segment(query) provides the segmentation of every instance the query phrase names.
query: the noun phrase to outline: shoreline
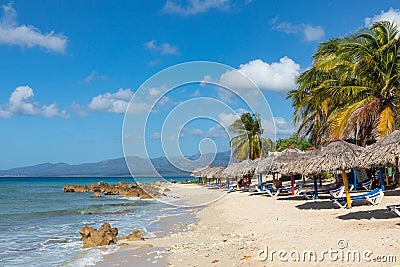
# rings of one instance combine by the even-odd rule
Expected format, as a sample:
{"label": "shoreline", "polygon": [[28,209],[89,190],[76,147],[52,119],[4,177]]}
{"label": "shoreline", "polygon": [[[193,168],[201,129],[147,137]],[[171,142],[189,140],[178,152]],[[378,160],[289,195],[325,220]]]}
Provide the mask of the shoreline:
{"label": "shoreline", "polygon": [[[113,260],[108,266],[126,266],[122,261],[121,254],[128,262],[133,261],[137,264],[137,258],[134,254],[143,253],[137,250],[132,254],[132,247],[149,242],[153,247],[148,250],[143,250],[146,255],[162,256],[160,261],[152,263],[146,260],[147,266],[286,266],[302,266],[306,264],[310,266],[364,266],[368,263],[372,266],[398,266],[400,262],[400,243],[398,237],[400,233],[400,218],[386,211],[386,205],[398,204],[400,193],[398,189],[384,197],[380,206],[356,206],[351,209],[336,209],[329,199],[323,199],[316,201],[306,201],[298,197],[282,196],[275,198],[264,196],[250,196],[246,193],[236,192],[228,194],[220,200],[193,211],[197,220],[187,226],[188,231],[182,232],[170,233],[166,236],[149,239],[141,243],[136,242],[112,254],[107,255],[102,263],[95,266],[105,266]],[[372,251],[370,262],[364,260],[356,261],[349,259],[339,259],[333,260],[326,257],[321,261],[321,252],[331,249],[345,252],[352,251]],[[296,251],[300,254],[305,251],[315,250],[318,257],[317,261],[290,261],[286,255],[287,262],[280,261],[275,254],[272,259],[270,253],[272,251]],[[200,188],[199,195],[209,196],[212,189]],[[395,262],[382,262],[382,256],[395,256]],[[341,250],[338,247],[340,241],[347,246]],[[258,259],[259,255],[264,256],[265,262]],[[180,192],[172,190],[171,194],[180,194]],[[190,196],[184,193],[184,196],[190,200]],[[267,252],[268,258],[263,253],[259,251]]]}

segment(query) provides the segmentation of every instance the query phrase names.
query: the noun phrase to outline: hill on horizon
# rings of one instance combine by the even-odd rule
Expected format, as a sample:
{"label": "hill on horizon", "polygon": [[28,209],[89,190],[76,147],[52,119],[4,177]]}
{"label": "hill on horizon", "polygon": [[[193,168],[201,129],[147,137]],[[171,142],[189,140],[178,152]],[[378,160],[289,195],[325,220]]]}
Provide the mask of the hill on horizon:
{"label": "hill on horizon", "polygon": [[[104,177],[109,176],[114,177],[131,176],[124,157],[115,159],[105,160],[93,163],[85,163],[73,165],[65,163],[44,163],[31,166],[13,168],[6,170],[0,170],[0,176],[5,177]],[[174,166],[166,157],[162,157],[151,159],[151,164],[145,159],[135,156],[131,156],[126,159],[134,169],[135,176],[150,177],[158,176],[157,172],[164,177],[184,177],[190,175],[190,172],[183,171],[178,167]],[[199,154],[185,157],[174,157],[173,160],[176,165],[182,167],[187,170],[192,170],[199,166],[205,165],[204,163],[213,158],[213,154],[203,154],[204,161],[193,164],[187,164],[184,158],[192,160],[199,158]],[[227,166],[230,159],[230,151],[217,153],[211,165],[218,166]]]}

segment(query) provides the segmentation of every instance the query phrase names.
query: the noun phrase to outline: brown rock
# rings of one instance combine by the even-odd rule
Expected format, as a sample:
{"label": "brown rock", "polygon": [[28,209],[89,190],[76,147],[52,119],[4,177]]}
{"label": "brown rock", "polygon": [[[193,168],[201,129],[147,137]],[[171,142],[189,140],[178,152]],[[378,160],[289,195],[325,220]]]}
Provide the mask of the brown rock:
{"label": "brown rock", "polygon": [[128,235],[127,240],[129,241],[144,240],[145,240],[144,236],[143,235],[139,230],[135,229],[134,230],[132,233],[133,234]]}
{"label": "brown rock", "polygon": [[123,247],[127,247],[130,245],[126,243],[119,243],[118,246]]}
{"label": "brown rock", "polygon": [[97,198],[101,197],[101,194],[98,192],[96,192],[90,197]]}
{"label": "brown rock", "polygon": [[66,185],[63,187],[63,191],[66,192],[88,192],[89,190],[88,186],[84,185]]}
{"label": "brown rock", "polygon": [[105,223],[97,230],[89,226],[86,226],[80,229],[80,233],[82,237],[81,239],[84,243],[84,248],[87,248],[95,246],[99,246],[115,244],[117,240],[118,230],[117,228],[111,228],[110,224],[106,223]]}

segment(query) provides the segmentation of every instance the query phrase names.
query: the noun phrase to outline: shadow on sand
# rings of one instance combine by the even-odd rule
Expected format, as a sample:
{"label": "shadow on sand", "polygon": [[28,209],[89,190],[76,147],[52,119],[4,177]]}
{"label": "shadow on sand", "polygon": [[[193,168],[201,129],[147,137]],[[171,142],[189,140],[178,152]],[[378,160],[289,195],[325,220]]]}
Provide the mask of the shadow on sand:
{"label": "shadow on sand", "polygon": [[295,207],[301,210],[312,210],[331,209],[338,209],[331,201],[327,201],[323,200],[325,201],[310,201],[306,203],[298,205]]}
{"label": "shadow on sand", "polygon": [[343,220],[348,220],[375,219],[388,219],[395,218],[396,216],[390,212],[385,209],[378,209],[374,210],[360,211],[353,212],[343,215],[338,216],[337,218]]}
{"label": "shadow on sand", "polygon": [[384,193],[385,196],[400,196],[400,189],[395,189],[397,190],[386,190]]}

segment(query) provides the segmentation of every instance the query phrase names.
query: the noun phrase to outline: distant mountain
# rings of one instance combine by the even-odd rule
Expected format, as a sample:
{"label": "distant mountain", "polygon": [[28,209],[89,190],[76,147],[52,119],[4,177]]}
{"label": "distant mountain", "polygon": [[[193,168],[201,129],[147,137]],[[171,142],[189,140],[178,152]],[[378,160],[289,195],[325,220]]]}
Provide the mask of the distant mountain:
{"label": "distant mountain", "polygon": [[[45,163],[32,166],[22,167],[5,170],[0,170],[0,176],[4,177],[8,176],[15,177],[17,176],[26,177],[110,177],[131,176],[126,163],[125,158],[118,158],[116,159],[106,160],[94,163],[87,163],[72,165],[65,163]],[[127,158],[130,167],[134,169],[135,176],[150,177],[157,175],[152,166],[156,169],[158,173],[165,177],[182,177],[187,176],[191,173],[181,170],[192,170],[198,166],[203,165],[214,157],[212,154],[206,154],[195,164],[188,163],[184,157],[174,157],[170,160],[177,166],[174,166],[167,158],[162,157],[151,159],[151,163],[147,160],[139,157],[133,156]],[[218,166],[225,166],[229,163],[230,157],[230,151],[218,153],[215,157],[211,165]],[[199,159],[199,155],[192,155],[185,158],[193,161]]]}

